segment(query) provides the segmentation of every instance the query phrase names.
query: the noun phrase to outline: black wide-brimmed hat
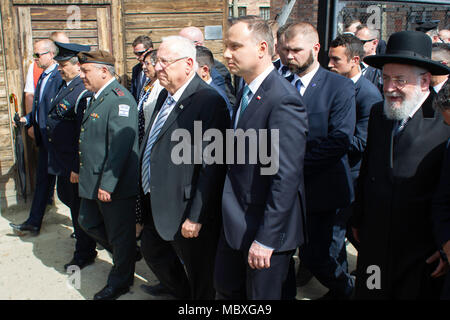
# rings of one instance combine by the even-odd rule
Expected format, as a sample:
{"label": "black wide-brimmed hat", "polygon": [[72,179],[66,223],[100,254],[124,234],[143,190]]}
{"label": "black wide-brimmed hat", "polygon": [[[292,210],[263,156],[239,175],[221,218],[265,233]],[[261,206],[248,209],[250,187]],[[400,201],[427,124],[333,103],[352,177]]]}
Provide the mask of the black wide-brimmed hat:
{"label": "black wide-brimmed hat", "polygon": [[395,63],[413,65],[428,70],[433,75],[442,75],[450,73],[450,68],[436,61],[431,60],[432,44],[430,37],[424,33],[416,31],[402,31],[393,34],[389,37],[385,54],[368,56],[364,58],[364,62],[371,66],[381,69],[386,63]]}

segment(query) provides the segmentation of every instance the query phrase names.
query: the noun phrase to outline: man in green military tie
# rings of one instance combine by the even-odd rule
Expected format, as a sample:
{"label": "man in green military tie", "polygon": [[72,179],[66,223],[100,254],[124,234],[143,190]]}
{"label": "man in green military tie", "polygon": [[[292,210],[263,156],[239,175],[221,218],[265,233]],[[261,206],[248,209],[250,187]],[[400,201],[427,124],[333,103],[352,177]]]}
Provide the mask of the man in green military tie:
{"label": "man in green military tie", "polygon": [[81,126],[79,151],[80,151],[79,194],[81,198],[79,221],[82,228],[113,255],[113,266],[109,274],[107,285],[94,296],[94,300],[104,300],[115,299],[129,291],[129,287],[133,284],[136,254],[135,233],[135,203],[138,190],[138,153],[137,137],[138,127],[136,102],[132,96],[114,77],[114,57],[108,52],[100,50],[91,52],[82,52],[78,54],[81,65],[81,78],[86,88],[95,94],[86,109]]}

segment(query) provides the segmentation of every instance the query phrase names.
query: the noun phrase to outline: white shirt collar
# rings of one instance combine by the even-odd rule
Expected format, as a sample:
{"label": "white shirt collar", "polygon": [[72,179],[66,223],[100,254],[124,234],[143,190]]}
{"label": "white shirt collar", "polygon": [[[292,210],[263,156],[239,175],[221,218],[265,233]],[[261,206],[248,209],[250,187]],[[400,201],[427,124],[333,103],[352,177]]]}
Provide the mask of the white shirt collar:
{"label": "white shirt collar", "polygon": [[50,74],[58,65],[59,64],[55,63],[53,64],[46,69],[45,69],[44,73],[46,73],[47,77],[49,73]]}
{"label": "white shirt collar", "polygon": [[68,82],[66,82],[66,86],[69,86],[72,81],[73,81],[81,75],[77,75],[77,76],[73,78],[73,79]]}
{"label": "white shirt collar", "polygon": [[95,93],[94,98],[97,99],[103,90],[110,84],[115,80],[115,77],[112,77],[102,88]]}
{"label": "white shirt collar", "polygon": [[[446,81],[441,82],[443,83],[438,84],[435,86],[433,88],[436,93],[438,93],[442,88],[446,82]],[[449,81],[450,81],[450,80],[446,80]]]}
{"label": "white shirt collar", "polygon": [[359,80],[362,75],[362,72],[359,72],[358,74],[351,78],[351,80],[355,83]]}
{"label": "white shirt collar", "polygon": [[205,81],[207,84],[211,84],[212,82],[212,78],[210,77],[209,79]]}
{"label": "white shirt collar", "polygon": [[303,95],[304,92],[308,86],[312,79],[319,69],[320,68],[320,64],[317,64],[317,65],[313,70],[301,77],[296,74],[291,82],[294,86],[298,78],[299,79],[300,79],[302,83],[301,94]]}
{"label": "white shirt collar", "polygon": [[272,64],[268,67],[251,82],[248,86],[252,94],[249,100],[250,101],[252,96],[256,93],[262,83],[265,79],[270,73],[274,68],[273,64]]}

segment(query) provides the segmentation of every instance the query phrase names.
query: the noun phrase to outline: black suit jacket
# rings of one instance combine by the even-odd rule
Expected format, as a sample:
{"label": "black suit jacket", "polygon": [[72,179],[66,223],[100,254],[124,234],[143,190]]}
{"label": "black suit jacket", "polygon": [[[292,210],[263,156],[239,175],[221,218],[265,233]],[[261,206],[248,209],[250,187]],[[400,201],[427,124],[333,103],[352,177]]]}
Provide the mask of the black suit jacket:
{"label": "black suit jacket", "polygon": [[375,85],[382,94],[383,94],[383,85],[382,70],[369,66],[368,66],[363,74],[363,76]]}
{"label": "black suit jacket", "polygon": [[[249,160],[250,153],[248,140],[245,145],[245,164],[238,164],[236,157],[237,144],[234,148],[234,159],[233,164],[228,165],[222,201],[223,224],[226,240],[232,248],[246,251],[254,240],[281,252],[294,249],[305,241],[305,194],[303,180],[303,161],[306,144],[307,118],[305,107],[300,96],[293,87],[274,70],[265,79],[253,97],[245,111],[238,121],[237,128],[244,131],[251,130],[256,130],[258,139],[263,139],[260,129],[267,130],[268,142],[263,140],[256,142],[260,146],[262,142],[270,153],[272,145],[278,145],[278,170],[270,175],[262,174],[261,169],[265,169],[275,163],[264,164],[260,157],[253,165]],[[241,100],[242,90],[238,96],[237,102]],[[278,133],[278,142],[274,135]],[[258,146],[258,152],[262,151]]]}
{"label": "black suit jacket", "polygon": [[139,102],[139,98],[140,92],[144,83],[141,83],[141,79],[142,65],[141,63],[137,63],[132,69],[132,75],[130,92],[135,99],[137,103]]}
{"label": "black suit jacket", "polygon": [[353,188],[347,154],[355,131],[356,114],[355,101],[355,88],[353,82],[349,79],[320,67],[312,79],[303,95],[303,100],[306,104],[308,116],[309,130],[305,160],[305,171],[306,205],[308,212],[322,212],[347,207],[353,199]]}
{"label": "black suit jacket", "polygon": [[[218,164],[195,163],[193,157],[194,143],[198,143],[202,151],[209,143],[194,140],[198,137],[198,132],[194,133],[194,124],[201,125],[200,135],[209,129],[218,129],[225,137],[225,130],[230,121],[229,114],[224,100],[217,91],[203,81],[196,74],[174,107],[163,126],[152,148],[150,159],[151,178],[150,183],[151,213],[157,231],[164,240],[170,241],[181,236],[180,230],[183,223],[187,217],[192,221],[207,224],[210,220],[217,221],[220,217],[220,202],[225,171],[224,165]],[[149,134],[153,123],[167,96],[168,92],[164,89],[160,94],[151,120],[142,143],[140,153],[140,168],[142,168],[142,161]],[[179,156],[179,148],[183,143],[189,153],[188,157],[189,163],[175,164],[172,152]],[[190,134],[191,140],[184,140],[178,136],[174,138],[172,136],[176,130]]]}
{"label": "black suit jacket", "polygon": [[81,78],[78,76],[65,88],[61,87],[51,104],[47,120],[48,152],[48,167],[49,173],[54,175],[69,176],[71,171],[78,173],[79,169],[79,156],[78,151],[80,127],[86,105],[86,99],[77,100],[83,92],[83,96],[91,96],[92,94],[86,90]]}
{"label": "black suit jacket", "polygon": [[[367,148],[364,154],[359,177],[353,216],[351,224],[359,229],[360,247],[358,253],[357,298],[391,298],[416,299],[431,294],[430,290],[432,281],[430,275],[436,266],[428,264],[424,261],[438,249],[433,234],[431,214],[431,201],[438,185],[446,142],[450,134],[450,126],[445,125],[441,114],[433,109],[432,102],[435,94],[431,94],[398,135],[394,135],[395,121],[387,119],[383,111],[383,102],[372,107],[369,123]],[[367,272],[367,266],[375,265],[380,268],[381,290],[369,290],[366,285],[367,278],[372,274]]]}
{"label": "black suit jacket", "polygon": [[359,173],[362,156],[366,146],[367,138],[367,131],[371,107],[377,103],[383,101],[383,98],[377,87],[364,77],[362,75],[355,84],[356,114],[356,122],[355,131],[348,155],[353,180],[355,181]]}

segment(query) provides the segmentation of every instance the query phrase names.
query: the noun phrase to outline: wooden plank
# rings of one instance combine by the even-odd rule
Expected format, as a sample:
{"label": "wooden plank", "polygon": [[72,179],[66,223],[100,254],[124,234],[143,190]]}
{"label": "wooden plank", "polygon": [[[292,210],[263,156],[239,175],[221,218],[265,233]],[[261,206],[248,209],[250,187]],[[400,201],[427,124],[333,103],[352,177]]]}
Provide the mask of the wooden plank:
{"label": "wooden plank", "polygon": [[[63,19],[64,20],[56,20],[46,21],[36,20],[32,20],[32,29],[35,30],[51,30],[55,28],[55,24],[59,28],[64,27],[63,31],[68,30],[72,30],[66,25],[67,20]],[[81,20],[80,23],[80,29],[97,29],[97,21],[85,20]]]}
{"label": "wooden plank", "polygon": [[90,0],[14,0],[11,2],[15,5],[45,5],[43,4],[51,5],[60,4],[58,5],[65,4],[70,5],[77,4],[75,5],[81,4],[92,5],[94,1],[96,5],[106,5],[110,4],[111,0],[94,0],[96,1]]}
{"label": "wooden plank", "polygon": [[158,28],[182,28],[188,26],[193,26],[202,27],[206,25],[222,25],[222,13],[195,13],[187,15],[183,14],[174,13],[172,14],[139,14],[133,15],[127,14],[124,16],[125,26],[127,29]]}
{"label": "wooden plank", "polygon": [[123,19],[123,5],[122,7],[123,0],[111,0],[111,34],[115,36],[112,37],[112,52],[115,58],[115,70],[120,79],[119,78],[120,83],[126,87],[127,86],[125,58],[125,48],[124,46],[125,42],[124,33],[125,31]]}
{"label": "wooden plank", "polygon": [[111,28],[110,17],[108,8],[98,8],[97,11],[98,38],[98,46],[101,50],[105,50],[110,52],[112,51],[111,32]]}
{"label": "wooden plank", "polygon": [[[83,30],[73,29],[71,30],[61,30],[59,31],[64,31],[69,38],[86,38],[93,37],[97,38],[98,34],[96,29]],[[33,30],[32,35],[33,35],[33,39],[37,39],[48,38],[51,33],[57,30],[53,29],[51,30]]]}
{"label": "wooden plank", "polygon": [[17,9],[19,21],[19,39],[21,40],[21,44],[20,49],[22,58],[22,63],[23,79],[25,79],[27,74],[28,68],[32,60],[33,51],[32,24],[31,25],[30,11],[29,7],[18,7]]}
{"label": "wooden plank", "polygon": [[[60,6],[48,6],[44,7],[40,6],[38,7],[31,7],[30,10],[32,20],[42,20],[46,21],[66,19],[70,17],[73,13],[70,11],[68,11],[69,6],[64,6],[58,5]],[[97,7],[87,6],[82,6],[80,12],[80,20],[91,20],[95,21],[97,18]]]}
{"label": "wooden plank", "polygon": [[124,0],[124,14],[149,13],[175,13],[173,12],[182,13],[209,12],[223,12],[223,1],[219,0],[197,0],[189,1],[173,0],[169,1],[165,0],[154,0],[150,1],[146,0]]}

